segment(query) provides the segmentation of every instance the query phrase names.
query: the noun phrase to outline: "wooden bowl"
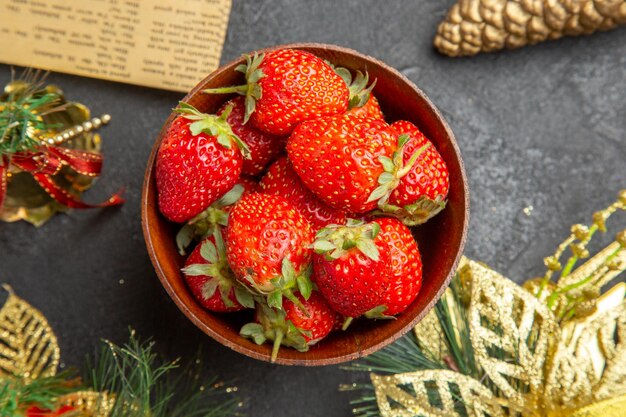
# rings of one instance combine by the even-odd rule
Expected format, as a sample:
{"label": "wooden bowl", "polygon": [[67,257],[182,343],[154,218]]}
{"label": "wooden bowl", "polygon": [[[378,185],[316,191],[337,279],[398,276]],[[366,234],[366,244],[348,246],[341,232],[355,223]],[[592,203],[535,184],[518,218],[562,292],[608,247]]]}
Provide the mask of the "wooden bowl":
{"label": "wooden bowl", "polygon": [[[374,58],[338,46],[306,43],[277,46],[270,49],[287,48],[305,50],[336,65],[355,70],[367,70],[371,80],[378,79],[374,91],[388,120],[404,119],[413,122],[433,142],[447,164],[450,172],[450,189],[447,207],[439,214],[424,225],[413,229],[423,258],[423,286],[415,302],[395,320],[374,321],[370,320],[356,320],[346,332],[334,332],[304,354],[290,348],[281,348],[276,363],[287,365],[320,366],[350,361],[371,354],[394,341],[413,328],[433,306],[447,286],[454,273],[465,243],[469,216],[468,187],[460,153],[453,134],[442,115],[421,90],[399,72]],[[270,361],[271,345],[257,345],[249,340],[239,336],[240,327],[251,320],[250,313],[218,314],[205,311],[195,300],[187,288],[180,271],[185,259],[176,251],[175,234],[180,226],[169,222],[159,213],[155,177],[155,158],[162,139],[176,115],[172,113],[165,123],[155,143],[146,169],[142,201],[142,218],[144,234],[149,254],[158,276],[167,292],[185,315],[204,332],[227,347],[253,358]],[[242,84],[244,80],[242,75],[233,69],[245,61],[241,58],[218,69],[203,80],[183,99],[204,112],[213,113],[230,97],[205,94],[200,91],[207,88]]]}

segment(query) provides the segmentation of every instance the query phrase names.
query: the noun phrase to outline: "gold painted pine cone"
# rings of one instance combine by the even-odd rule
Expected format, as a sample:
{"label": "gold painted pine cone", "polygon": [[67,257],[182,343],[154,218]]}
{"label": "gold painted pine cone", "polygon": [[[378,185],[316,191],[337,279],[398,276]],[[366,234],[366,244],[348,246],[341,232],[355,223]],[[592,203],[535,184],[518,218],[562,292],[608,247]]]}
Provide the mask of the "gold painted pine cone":
{"label": "gold painted pine cone", "polygon": [[516,48],[558,38],[592,33],[598,30],[610,30],[626,22],[626,0],[459,0],[449,11],[444,21],[440,23],[434,41],[435,47],[443,54],[454,57],[474,55],[480,52],[488,52],[508,48]]}

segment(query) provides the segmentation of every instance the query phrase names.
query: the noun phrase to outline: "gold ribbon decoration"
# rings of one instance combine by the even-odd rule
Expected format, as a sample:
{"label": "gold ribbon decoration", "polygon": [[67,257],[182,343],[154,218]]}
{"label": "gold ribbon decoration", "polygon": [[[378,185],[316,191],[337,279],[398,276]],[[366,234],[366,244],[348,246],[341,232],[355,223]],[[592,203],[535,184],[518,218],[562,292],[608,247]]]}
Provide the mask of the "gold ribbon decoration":
{"label": "gold ribbon decoration", "polygon": [[439,25],[434,41],[435,47],[443,54],[454,57],[474,55],[481,52],[489,52],[507,48],[516,48],[562,37],[588,34],[598,31],[610,30],[626,22],[626,2],[622,0],[459,0],[449,11],[447,16]]}
{"label": "gold ribbon decoration", "polygon": [[[27,157],[21,156],[22,164],[18,163],[18,154],[14,155],[13,161],[7,156],[2,157],[0,163],[7,172],[1,177],[0,198],[0,221],[9,222],[24,220],[36,226],[41,226],[58,212],[66,212],[70,208],[85,208],[93,206],[80,201],[81,194],[90,188],[97,177],[102,164],[100,159],[101,137],[95,131],[109,122],[111,118],[108,114],[92,118],[89,109],[83,104],[67,101],[61,89],[54,85],[44,84],[44,78],[38,72],[26,71],[24,76],[7,84],[0,93],[0,112],[9,107],[17,98],[26,96],[31,97],[54,96],[55,100],[40,105],[34,112],[44,128],[35,128],[30,123],[26,133],[34,138],[41,144],[36,152],[24,153]],[[40,178],[47,170],[46,163],[58,160],[57,156],[40,152],[47,149],[52,150],[58,149],[61,158],[59,166],[49,173],[48,178]],[[107,204],[121,204],[121,198],[116,195]]]}

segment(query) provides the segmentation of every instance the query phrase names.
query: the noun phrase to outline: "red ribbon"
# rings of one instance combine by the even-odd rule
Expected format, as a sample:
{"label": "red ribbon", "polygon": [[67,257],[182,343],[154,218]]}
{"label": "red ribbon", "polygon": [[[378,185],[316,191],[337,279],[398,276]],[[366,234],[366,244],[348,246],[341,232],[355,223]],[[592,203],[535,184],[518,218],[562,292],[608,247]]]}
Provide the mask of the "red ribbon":
{"label": "red ribbon", "polygon": [[3,205],[7,187],[7,176],[9,161],[7,157],[3,156],[0,159],[0,210]]}
{"label": "red ribbon", "polygon": [[32,406],[26,410],[26,417],[59,417],[65,414],[70,412],[75,411],[75,408],[71,406],[65,405],[54,411],[42,409],[36,406]]}
{"label": "red ribbon", "polygon": [[99,177],[102,167],[103,159],[101,155],[96,153],[59,147],[52,147],[44,146],[35,151],[15,153],[11,158],[3,157],[0,166],[0,209],[7,191],[7,175],[9,164],[13,164],[24,171],[29,172],[38,183],[54,200],[67,207],[81,209],[106,207],[118,205],[124,202],[119,192],[106,201],[98,204],[87,204],[55,183],[53,177],[60,171],[63,166],[68,166],[80,174],[92,177]]}

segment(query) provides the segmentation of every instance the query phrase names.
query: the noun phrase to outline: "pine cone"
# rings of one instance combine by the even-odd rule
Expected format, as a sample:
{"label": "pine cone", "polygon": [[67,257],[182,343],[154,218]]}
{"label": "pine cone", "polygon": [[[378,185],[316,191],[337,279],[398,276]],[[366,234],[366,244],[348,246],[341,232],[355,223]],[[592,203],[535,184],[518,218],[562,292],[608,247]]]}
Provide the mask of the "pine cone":
{"label": "pine cone", "polygon": [[449,11],[445,20],[440,23],[434,42],[435,47],[442,53],[451,56],[465,56],[507,48],[516,48],[537,43],[549,39],[556,39],[568,35],[589,34],[597,30],[608,30],[626,22],[626,0],[460,0]]}

